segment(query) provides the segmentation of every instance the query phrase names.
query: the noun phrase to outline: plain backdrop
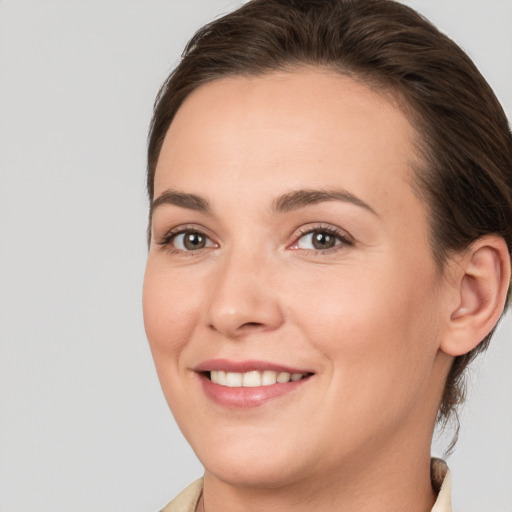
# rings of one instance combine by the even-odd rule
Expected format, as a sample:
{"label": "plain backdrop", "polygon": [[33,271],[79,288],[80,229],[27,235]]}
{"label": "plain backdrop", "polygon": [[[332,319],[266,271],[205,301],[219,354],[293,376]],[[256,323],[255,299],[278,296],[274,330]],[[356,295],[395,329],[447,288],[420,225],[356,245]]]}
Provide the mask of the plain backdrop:
{"label": "plain backdrop", "polygon": [[[153,100],[161,82],[175,64],[186,41],[199,26],[243,2],[231,0],[0,0],[0,512],[154,512],[200,474],[202,469],[176,427],[160,390],[145,339],[141,311],[141,288],[146,251],[145,145]],[[509,317],[502,324],[488,353],[473,367],[458,449],[449,461],[453,474],[455,512],[512,512],[512,323]],[[470,53],[501,99],[510,117],[512,108],[512,0],[413,0],[409,2],[451,35]],[[442,438],[435,442],[434,453],[441,455],[447,440]]]}

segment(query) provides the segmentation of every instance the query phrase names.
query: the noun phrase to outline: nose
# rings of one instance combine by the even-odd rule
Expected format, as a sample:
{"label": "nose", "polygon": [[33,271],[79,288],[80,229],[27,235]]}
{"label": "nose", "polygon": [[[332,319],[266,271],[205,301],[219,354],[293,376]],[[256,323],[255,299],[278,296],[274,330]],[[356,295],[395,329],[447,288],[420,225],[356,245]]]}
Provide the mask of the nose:
{"label": "nose", "polygon": [[233,340],[253,332],[271,331],[280,327],[284,321],[284,317],[276,284],[277,280],[277,266],[264,257],[248,251],[242,254],[234,252],[219,263],[209,284],[211,285],[207,313],[207,321],[210,328]]}

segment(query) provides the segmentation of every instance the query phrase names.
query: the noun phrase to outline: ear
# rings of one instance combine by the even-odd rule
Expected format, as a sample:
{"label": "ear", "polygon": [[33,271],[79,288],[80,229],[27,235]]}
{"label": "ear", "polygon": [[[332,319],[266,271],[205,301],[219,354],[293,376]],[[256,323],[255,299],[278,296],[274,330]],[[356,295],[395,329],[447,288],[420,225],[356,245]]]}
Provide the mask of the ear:
{"label": "ear", "polygon": [[493,235],[480,238],[474,242],[460,257],[455,259],[452,276],[456,291],[449,313],[449,326],[441,342],[440,349],[451,356],[457,356],[467,353],[477,346],[492,330],[499,320],[503,311],[511,276],[511,262],[507,246],[503,238]]}

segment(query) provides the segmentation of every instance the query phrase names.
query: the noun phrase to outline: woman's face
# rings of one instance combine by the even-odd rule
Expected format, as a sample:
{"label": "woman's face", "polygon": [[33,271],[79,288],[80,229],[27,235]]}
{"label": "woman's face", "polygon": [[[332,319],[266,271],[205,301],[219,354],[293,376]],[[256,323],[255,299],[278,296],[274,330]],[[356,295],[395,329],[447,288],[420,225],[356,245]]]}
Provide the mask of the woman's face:
{"label": "woman's face", "polygon": [[439,277],[429,246],[427,209],[410,187],[415,131],[392,101],[349,78],[326,72],[307,70],[254,77],[226,78],[201,86],[186,99],[167,133],[156,169],[151,241],[144,286],[144,313],[146,330],[163,391],[181,429],[210,474],[230,483],[276,486],[383,459],[399,450],[426,450],[448,365],[438,349],[446,322],[444,288],[449,285]]}

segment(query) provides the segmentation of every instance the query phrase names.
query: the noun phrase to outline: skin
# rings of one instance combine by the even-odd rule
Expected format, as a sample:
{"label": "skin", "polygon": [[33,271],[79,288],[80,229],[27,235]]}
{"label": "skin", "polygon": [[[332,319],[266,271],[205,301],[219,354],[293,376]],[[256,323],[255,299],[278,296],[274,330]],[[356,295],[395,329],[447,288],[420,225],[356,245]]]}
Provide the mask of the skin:
{"label": "skin", "polygon": [[[294,72],[222,79],[199,87],[185,100],[166,135],[155,174],[155,200],[170,189],[199,196],[210,203],[209,213],[167,202],[155,207],[152,216],[152,234],[144,286],[144,312],[146,331],[164,394],[182,431],[205,467],[204,498],[207,512],[252,510],[296,511],[429,511],[435,499],[429,479],[430,441],[444,382],[456,349],[449,356],[441,345],[448,342],[453,313],[460,299],[457,276],[449,279],[438,271],[431,253],[427,209],[411,188],[411,168],[416,159],[413,146],[416,133],[393,100],[345,77],[325,71],[306,69]],[[250,409],[229,409],[206,397],[194,368],[204,360],[217,358],[233,360],[260,360],[306,369],[315,374],[294,391]],[[277,197],[301,190],[346,190],[370,208],[344,200],[327,200],[279,212],[271,208]],[[160,244],[171,229],[200,230],[209,239],[201,250],[186,250],[178,237]],[[333,249],[316,249],[304,233],[327,228],[339,231],[348,241],[337,240]]]}

